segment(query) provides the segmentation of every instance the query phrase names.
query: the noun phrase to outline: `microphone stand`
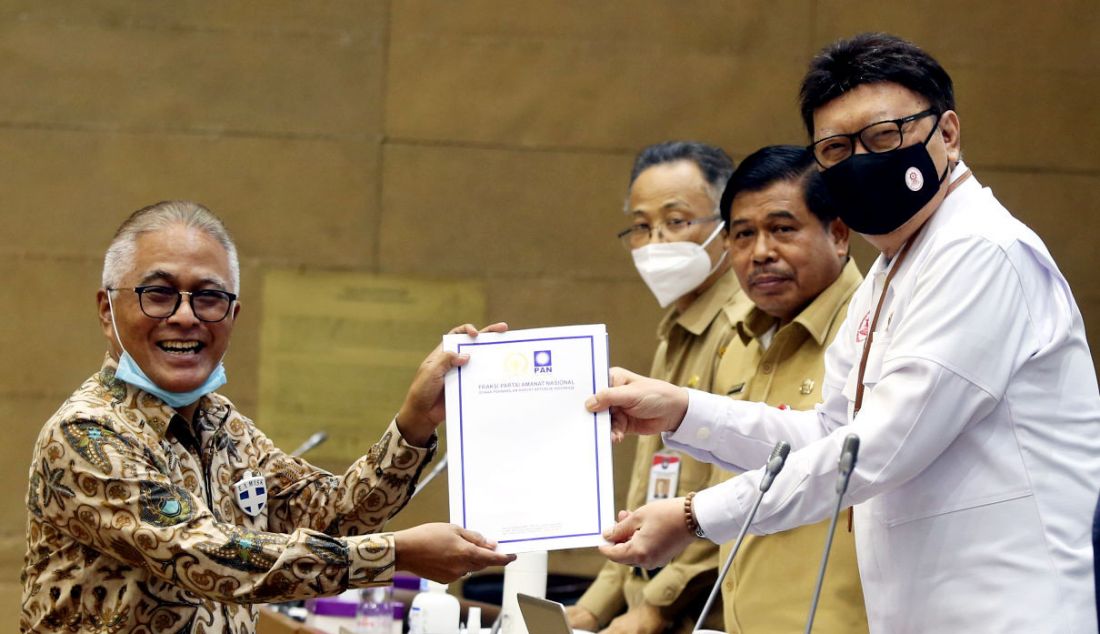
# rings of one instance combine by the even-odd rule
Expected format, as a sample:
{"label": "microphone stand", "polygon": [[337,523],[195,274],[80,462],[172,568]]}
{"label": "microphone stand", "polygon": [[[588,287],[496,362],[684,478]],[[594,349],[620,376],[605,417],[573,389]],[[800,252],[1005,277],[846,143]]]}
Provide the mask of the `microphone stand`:
{"label": "microphone stand", "polygon": [[434,479],[448,466],[448,455],[446,452],[441,459],[420,483],[416,487],[410,496],[409,500],[414,498]]}
{"label": "microphone stand", "polygon": [[326,431],[319,431],[312,435],[297,448],[289,454],[297,458],[326,441],[328,437]]}
{"label": "microphone stand", "polygon": [[856,434],[849,434],[844,442],[838,468],[838,477],[836,488],[838,495],[836,506],[833,512],[812,600],[809,616],[805,630],[805,634],[811,634],[813,624],[821,593],[827,564],[834,538],[835,529],[842,506],[843,497],[847,490],[851,474],[854,468],[858,454],[860,439]]}
{"label": "microphone stand", "polygon": [[765,472],[761,480],[756,498],[746,520],[743,524],[737,537],[733,548],[726,560],[720,573],[709,595],[701,613],[694,627],[693,632],[699,631],[715,602],[723,581],[729,570],[735,557],[747,535],[747,531],[756,513],[765,492],[769,489],[776,476],[784,467],[786,458],[790,451],[790,445],[785,441],[779,441],[775,446],[764,468]]}

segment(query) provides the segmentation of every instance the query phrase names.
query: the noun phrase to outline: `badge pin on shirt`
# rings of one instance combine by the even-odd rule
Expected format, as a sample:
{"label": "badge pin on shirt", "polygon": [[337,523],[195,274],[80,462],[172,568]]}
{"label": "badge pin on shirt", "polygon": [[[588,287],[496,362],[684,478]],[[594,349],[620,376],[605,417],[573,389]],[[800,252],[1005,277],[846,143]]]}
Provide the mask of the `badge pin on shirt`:
{"label": "badge pin on shirt", "polygon": [[233,484],[237,504],[248,515],[254,517],[260,514],[266,505],[267,497],[266,481],[262,474],[249,470],[243,474],[242,478]]}

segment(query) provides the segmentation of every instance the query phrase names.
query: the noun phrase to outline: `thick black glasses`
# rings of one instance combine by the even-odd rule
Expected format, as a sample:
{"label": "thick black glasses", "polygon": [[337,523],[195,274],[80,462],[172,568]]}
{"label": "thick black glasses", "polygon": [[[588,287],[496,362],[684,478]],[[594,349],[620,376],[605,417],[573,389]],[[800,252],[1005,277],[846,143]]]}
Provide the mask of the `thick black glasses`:
{"label": "thick black glasses", "polygon": [[810,147],[818,164],[824,168],[829,168],[847,159],[854,154],[856,138],[869,153],[882,153],[891,151],[903,146],[903,126],[909,123],[928,116],[933,116],[937,118],[925,143],[930,139],[937,126],[940,113],[933,108],[906,117],[873,123],[852,134],[843,134],[830,136],[813,143]]}
{"label": "thick black glasses", "polygon": [[227,316],[233,303],[238,295],[224,291],[211,289],[192,291],[181,291],[171,287],[159,286],[139,286],[131,288],[107,288],[108,291],[127,290],[135,292],[138,296],[140,308],[146,316],[156,319],[163,319],[173,316],[181,305],[183,296],[187,294],[192,313],[201,321],[210,323],[223,321]]}

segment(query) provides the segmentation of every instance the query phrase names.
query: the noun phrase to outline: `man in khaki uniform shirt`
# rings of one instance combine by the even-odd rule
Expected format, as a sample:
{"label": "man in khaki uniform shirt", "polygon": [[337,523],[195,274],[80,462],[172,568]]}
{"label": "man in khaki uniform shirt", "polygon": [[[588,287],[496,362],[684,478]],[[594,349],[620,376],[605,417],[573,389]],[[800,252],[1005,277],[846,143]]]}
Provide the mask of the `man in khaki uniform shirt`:
{"label": "man in khaki uniform shirt", "polygon": [[[848,302],[863,278],[848,256],[848,231],[820,193],[813,157],[806,149],[793,146],[768,146],[747,157],[730,180],[720,207],[729,227],[728,246],[733,268],[756,307],[733,319],[737,334],[719,363],[713,391],[733,398],[809,410],[821,400],[820,386],[824,372],[824,353],[845,318]],[[782,634],[803,632],[829,523],[825,522],[766,536],[748,535],[722,587],[726,631],[732,634]],[[845,634],[868,631],[852,535],[844,521],[838,523],[815,623],[815,632]],[[716,468],[712,486],[734,475]],[[721,547],[721,561],[725,561],[733,545],[729,542]]]}
{"label": "man in khaki uniform shirt", "polygon": [[[721,149],[696,143],[670,142],[644,148],[637,158],[632,173],[627,211],[633,224],[619,235],[630,252],[640,273],[662,306],[670,306],[657,328],[659,341],[650,375],[696,389],[710,390],[717,362],[734,333],[729,316],[750,307],[731,270],[722,240],[723,228],[717,209],[722,189],[732,170],[732,162]],[[699,541],[661,570],[647,571],[608,562],[580,601],[567,612],[574,628],[632,633],[689,632],[715,579],[717,548],[709,542]],[[638,508],[651,497],[672,497],[701,488],[712,478],[712,466],[664,448],[659,436],[639,438],[627,499],[627,508]],[[667,472],[674,472],[678,469],[676,477],[661,477]]]}

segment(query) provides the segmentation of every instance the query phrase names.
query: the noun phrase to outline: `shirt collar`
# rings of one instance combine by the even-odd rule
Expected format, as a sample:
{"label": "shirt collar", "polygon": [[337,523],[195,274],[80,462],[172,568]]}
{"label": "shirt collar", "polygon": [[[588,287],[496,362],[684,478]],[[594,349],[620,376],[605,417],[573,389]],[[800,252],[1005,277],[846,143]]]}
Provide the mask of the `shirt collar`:
{"label": "shirt collar", "polygon": [[[156,433],[159,438],[164,436],[172,419],[179,416],[178,412],[155,395],[150,394],[116,377],[118,362],[107,352],[97,379],[111,393],[114,402],[129,403],[142,414],[145,420]],[[228,417],[229,402],[215,393],[201,397],[194,416],[195,420],[213,420],[218,423],[224,422]]]}
{"label": "shirt collar", "polygon": [[[791,321],[790,325],[797,324],[815,340],[819,346],[824,346],[831,327],[846,301],[863,280],[854,261],[850,256],[839,276]],[[736,326],[743,343],[747,344],[751,339],[760,337],[776,323],[777,319],[754,306]]]}
{"label": "shirt collar", "polygon": [[662,319],[658,327],[658,335],[662,338],[666,338],[674,325],[678,325],[697,336],[702,335],[714,320],[718,314],[741,290],[735,274],[730,269],[714,282],[714,284],[698,297],[681,313],[673,306]]}

